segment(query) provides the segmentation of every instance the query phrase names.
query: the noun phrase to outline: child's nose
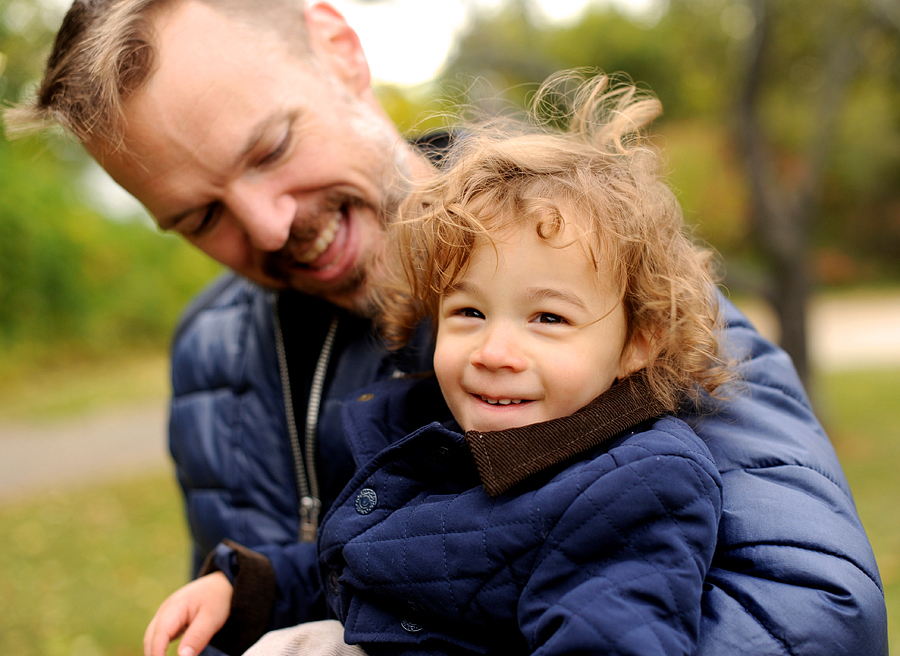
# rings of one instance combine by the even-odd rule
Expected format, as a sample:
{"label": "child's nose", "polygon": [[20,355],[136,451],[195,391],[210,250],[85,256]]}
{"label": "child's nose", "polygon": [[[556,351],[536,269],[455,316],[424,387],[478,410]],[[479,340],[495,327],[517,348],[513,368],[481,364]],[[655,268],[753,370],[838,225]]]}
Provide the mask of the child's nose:
{"label": "child's nose", "polygon": [[480,366],[492,371],[506,369],[513,371],[522,371],[527,365],[527,360],[517,338],[515,331],[510,326],[498,325],[486,329],[482,343],[472,354],[470,360],[473,365]]}

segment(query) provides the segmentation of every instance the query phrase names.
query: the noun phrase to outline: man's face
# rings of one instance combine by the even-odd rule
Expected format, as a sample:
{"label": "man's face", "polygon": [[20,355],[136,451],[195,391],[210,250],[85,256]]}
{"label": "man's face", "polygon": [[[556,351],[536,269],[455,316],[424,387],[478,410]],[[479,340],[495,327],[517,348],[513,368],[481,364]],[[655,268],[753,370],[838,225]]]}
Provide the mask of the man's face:
{"label": "man's face", "polygon": [[[125,104],[126,152],[89,149],[118,182],[146,206],[162,229],[177,232],[210,256],[256,282],[272,288],[291,288],[312,294],[354,311],[366,310],[366,272],[381,245],[385,210],[392,211],[399,201],[401,174],[396,166],[408,153],[392,126],[378,110],[368,86],[366,60],[347,57],[336,66],[330,50],[317,60],[298,57],[276,33],[247,27],[199,3],[187,1],[158,17],[159,64],[146,85]],[[361,61],[365,74],[353,79],[351,69]],[[335,57],[345,57],[347,44]]]}

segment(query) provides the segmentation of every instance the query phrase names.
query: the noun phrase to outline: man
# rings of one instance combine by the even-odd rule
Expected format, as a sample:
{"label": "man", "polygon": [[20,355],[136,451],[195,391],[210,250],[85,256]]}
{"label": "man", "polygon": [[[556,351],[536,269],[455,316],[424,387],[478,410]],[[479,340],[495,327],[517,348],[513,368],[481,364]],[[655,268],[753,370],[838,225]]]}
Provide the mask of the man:
{"label": "man", "polygon": [[[372,337],[367,318],[367,283],[385,222],[403,194],[404,183],[428,166],[422,150],[404,143],[371,92],[368,65],[355,33],[333,8],[318,2],[301,9],[289,0],[90,0],[75,3],[65,19],[35,103],[10,113],[11,122],[54,119],[74,134],[109,173],[147,207],[162,229],[175,231],[240,275],[222,279],[193,304],[179,327],[173,345],[173,398],[170,437],[194,543],[194,572],[209,553],[235,590],[231,613],[240,626],[225,626],[219,641],[239,651],[265,630],[323,617],[314,540],[318,514],[327,510],[355,469],[339,433],[340,399],[357,387],[402,371],[428,370],[430,357],[424,329],[418,347],[396,355],[385,354]],[[787,355],[764,340],[728,305],[728,344],[746,360],[740,368],[748,391],[719,414],[692,419],[712,451],[724,481],[724,510],[714,562],[706,581],[698,654],[887,654],[886,613],[877,568],[835,454],[814,416]],[[256,608],[242,590],[271,576],[273,561],[298,568],[308,585],[280,591],[274,607]],[[224,538],[255,549],[221,545]]]}

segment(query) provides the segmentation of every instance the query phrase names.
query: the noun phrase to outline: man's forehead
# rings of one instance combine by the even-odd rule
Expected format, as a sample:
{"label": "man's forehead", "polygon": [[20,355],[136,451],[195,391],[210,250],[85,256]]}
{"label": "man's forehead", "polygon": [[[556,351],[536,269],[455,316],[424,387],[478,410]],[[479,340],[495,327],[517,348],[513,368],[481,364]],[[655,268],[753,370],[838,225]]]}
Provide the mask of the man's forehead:
{"label": "man's forehead", "polygon": [[[159,17],[159,61],[151,77],[124,105],[124,150],[101,152],[87,144],[89,150],[119,182],[140,199],[156,217],[190,210],[167,200],[199,178],[211,183],[217,182],[247,154],[269,129],[290,114],[297,115],[301,110],[296,104],[299,96],[289,94],[300,78],[309,76],[307,63],[272,46],[258,43],[252,31],[198,3],[188,2]],[[179,189],[169,189],[176,181]]]}

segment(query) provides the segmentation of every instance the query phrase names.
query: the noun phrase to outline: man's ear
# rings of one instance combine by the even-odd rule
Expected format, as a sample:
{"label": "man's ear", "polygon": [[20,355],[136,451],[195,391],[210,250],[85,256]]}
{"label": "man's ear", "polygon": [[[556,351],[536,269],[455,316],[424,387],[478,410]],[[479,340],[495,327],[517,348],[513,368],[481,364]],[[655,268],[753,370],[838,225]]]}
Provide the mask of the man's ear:
{"label": "man's ear", "polygon": [[342,82],[357,96],[370,87],[371,76],[367,60],[358,36],[345,19],[334,7],[324,2],[312,2],[304,9],[309,33],[310,45],[315,56]]}
{"label": "man's ear", "polygon": [[643,331],[636,330],[628,343],[623,350],[620,360],[617,378],[621,380],[633,373],[648,366],[650,349],[649,339]]}

